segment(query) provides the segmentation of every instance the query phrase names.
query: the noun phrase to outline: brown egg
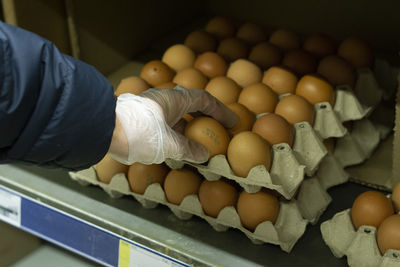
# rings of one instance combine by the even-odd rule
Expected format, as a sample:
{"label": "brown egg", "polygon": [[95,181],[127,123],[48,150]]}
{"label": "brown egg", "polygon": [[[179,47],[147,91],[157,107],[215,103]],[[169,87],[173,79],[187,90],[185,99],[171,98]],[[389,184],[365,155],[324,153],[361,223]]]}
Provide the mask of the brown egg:
{"label": "brown egg", "polygon": [[378,228],[382,221],[389,216],[394,214],[393,206],[390,200],[383,194],[377,191],[368,191],[359,195],[355,200],[352,207],[351,211],[351,215],[353,224],[356,229],[363,225],[373,226]]}
{"label": "brown egg", "polygon": [[144,91],[150,88],[146,81],[139,77],[135,76],[131,76],[123,79],[122,79],[114,93],[116,97],[117,97],[122,94],[127,93],[138,95]]}
{"label": "brown egg", "polygon": [[392,196],[391,194],[391,199],[393,203],[394,209],[395,207],[395,211],[397,214],[400,210],[400,182],[398,182],[393,189]]}
{"label": "brown egg", "polygon": [[262,83],[256,83],[243,88],[240,94],[237,102],[247,107],[252,113],[258,114],[268,112],[273,112],[278,101],[278,95],[270,88],[266,85]]}
{"label": "brown egg", "polygon": [[144,194],[145,190],[149,185],[154,183],[158,183],[162,186],[165,178],[169,170],[164,164],[154,164],[148,165],[140,163],[134,163],[129,167],[128,174],[128,180],[132,191],[139,194]]}
{"label": "brown egg", "polygon": [[209,21],[205,27],[205,31],[206,31],[212,34],[221,40],[227,38],[232,37],[234,36],[236,32],[236,28],[233,22],[229,19],[225,17],[223,17],[218,16],[213,18]]}
{"label": "brown egg", "polygon": [[217,51],[217,53],[223,57],[227,62],[232,62],[238,59],[243,58],[247,58],[248,54],[248,48],[246,44],[244,42],[237,38],[229,38],[222,40],[218,46]]}
{"label": "brown egg", "polygon": [[247,60],[243,59],[238,59],[232,63],[228,69],[227,73],[226,77],[227,76],[236,82],[239,86],[244,87],[251,85],[251,84],[260,83],[262,78],[262,73],[259,67],[253,63]]}
{"label": "brown egg", "polygon": [[243,190],[238,199],[237,204],[237,209],[242,225],[253,232],[259,224],[265,221],[269,221],[273,224],[275,223],[279,213],[279,202],[276,196],[266,192],[262,191],[251,194]]}
{"label": "brown egg", "polygon": [[226,182],[221,180],[213,181],[204,180],[200,186],[199,191],[199,200],[205,213],[206,214],[213,217],[217,217],[221,210],[226,207],[231,206],[235,207],[238,195],[236,188],[230,184]]}
{"label": "brown egg", "polygon": [[188,47],[182,44],[177,44],[168,48],[163,55],[162,59],[162,63],[163,62],[169,66],[169,67],[177,72],[183,69],[194,66],[193,65],[196,57],[194,52]]}
{"label": "brown egg", "polygon": [[155,88],[164,89],[168,89],[175,88],[177,84],[173,82],[165,82],[167,83],[163,83],[155,86]]}
{"label": "brown egg", "polygon": [[250,131],[256,119],[256,118],[255,114],[250,111],[244,106],[242,104],[236,103],[232,103],[227,106],[228,108],[234,112],[237,116],[238,120],[236,124],[233,128],[229,129],[228,130],[231,136],[232,136],[244,131]]}
{"label": "brown egg", "polygon": [[176,205],[180,205],[182,201],[186,196],[191,195],[197,194],[202,180],[201,176],[197,173],[187,168],[182,168],[184,169],[171,170],[167,175],[164,182],[164,189],[166,197],[168,202]]}
{"label": "brown egg", "polygon": [[189,138],[198,142],[203,145],[209,150],[210,154],[210,158],[216,155],[222,154],[226,154],[227,149],[230,139],[228,133],[224,127],[220,123],[214,119],[209,117],[197,117],[188,123],[185,129],[184,135]]}
{"label": "brown egg", "polygon": [[263,42],[254,46],[251,50],[248,59],[259,66],[263,70],[267,69],[272,66],[277,65],[281,62],[282,57],[282,53],[281,52],[277,47],[273,45],[268,42]]}
{"label": "brown egg", "polygon": [[294,124],[301,122],[308,121],[312,127],[314,120],[314,108],[306,99],[301,96],[297,95],[290,95],[281,99],[276,106],[275,113],[285,118],[289,123]]}
{"label": "brown egg", "polygon": [[272,145],[283,143],[287,143],[289,146],[293,146],[294,134],[294,129],[292,125],[287,122],[284,118],[279,115],[271,113],[268,113],[258,118],[254,124],[252,128],[253,132],[258,134]]}
{"label": "brown egg", "polygon": [[97,163],[95,167],[97,175],[98,180],[104,183],[109,184],[113,176],[119,173],[123,173],[126,174],[129,166],[123,164],[115,160],[108,154],[106,154],[104,158],[99,162]]}
{"label": "brown egg", "polygon": [[172,81],[177,84],[182,86],[183,87],[189,89],[204,89],[208,81],[207,77],[200,71],[192,67],[181,70],[175,76]]}
{"label": "brown egg", "polygon": [[270,144],[257,134],[249,131],[245,131],[239,133],[234,136],[229,144],[227,152],[227,158],[231,168],[236,175],[245,178],[247,177],[250,170],[254,167],[260,165],[264,165],[268,171],[271,165],[271,149]]}
{"label": "brown egg", "polygon": [[329,37],[323,34],[315,34],[308,36],[305,40],[303,44],[303,49],[317,58],[322,58],[329,55],[335,54],[336,50],[336,45],[334,41]]}
{"label": "brown egg", "polygon": [[242,40],[247,44],[251,46],[252,46],[261,42],[265,41],[267,38],[266,34],[263,28],[256,24],[252,23],[245,23],[239,27],[237,33],[236,32],[236,37]]}
{"label": "brown egg", "polygon": [[323,142],[328,151],[332,154],[334,153],[336,142],[335,143],[335,138],[327,138],[329,139],[325,139]]}
{"label": "brown egg", "polygon": [[184,42],[184,44],[195,52],[195,53],[200,54],[209,51],[215,51],[217,46],[217,42],[215,38],[209,33],[205,31],[199,30],[195,31],[194,31],[187,36]]}
{"label": "brown egg", "polygon": [[271,43],[278,47],[284,51],[289,51],[287,50],[295,49],[300,47],[300,40],[296,33],[293,32],[288,30],[282,29],[278,29],[271,34],[269,41]]}
{"label": "brown egg", "polygon": [[218,76],[222,76],[226,74],[227,70],[227,64],[223,58],[219,55],[217,53],[211,52],[205,52],[197,57],[196,61],[195,59],[194,67],[199,70],[206,76],[209,78],[213,78]]}
{"label": "brown egg", "polygon": [[335,95],[334,90],[331,84],[322,78],[318,77],[314,75],[306,75],[301,78],[297,84],[296,89],[296,94],[304,97],[309,102],[313,105],[323,102],[329,102],[333,108],[335,100]]}
{"label": "brown egg", "polygon": [[300,76],[307,74],[314,73],[316,69],[317,65],[317,63],[315,59],[312,55],[305,51],[301,49],[294,49],[296,50],[291,50],[287,52],[284,56],[282,60],[282,64],[291,70],[295,73]]}
{"label": "brown egg", "polygon": [[262,83],[268,86],[275,92],[279,95],[290,93],[290,94],[294,94],[298,80],[297,76],[292,72],[283,67],[273,66],[266,71],[262,79]]}
{"label": "brown egg", "polygon": [[236,102],[239,96],[241,89],[233,80],[225,76],[220,76],[214,78],[209,81],[205,88],[205,90],[215,97],[220,101],[225,104],[230,104]]}
{"label": "brown egg", "polygon": [[338,51],[338,55],[340,56],[352,64],[356,68],[372,68],[374,61],[374,57],[373,52],[371,48],[368,43],[361,39],[356,37],[348,37],[339,44]]}
{"label": "brown egg", "polygon": [[343,59],[336,55],[331,55],[326,57],[325,57],[320,61],[317,69],[317,73],[321,75],[328,80],[331,84],[335,86],[340,85],[348,85],[354,88],[356,77],[355,70],[352,65]]}
{"label": "brown egg", "polygon": [[377,236],[377,240],[378,246],[382,254],[383,256],[387,250],[390,249],[396,250],[400,250],[400,216],[399,214],[395,214],[388,217],[382,222],[378,229]]}
{"label": "brown egg", "polygon": [[144,65],[139,76],[143,79],[151,86],[156,86],[154,85],[160,84],[171,81],[174,75],[174,71],[170,68],[164,63],[158,60],[153,60]]}

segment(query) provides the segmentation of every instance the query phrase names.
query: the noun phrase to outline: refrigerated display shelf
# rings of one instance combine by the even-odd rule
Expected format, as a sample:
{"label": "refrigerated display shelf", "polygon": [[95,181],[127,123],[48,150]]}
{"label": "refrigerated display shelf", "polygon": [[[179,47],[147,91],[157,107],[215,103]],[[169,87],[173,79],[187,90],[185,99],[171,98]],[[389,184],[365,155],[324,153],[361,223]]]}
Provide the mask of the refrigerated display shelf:
{"label": "refrigerated display shelf", "polygon": [[[139,266],[140,261],[156,262],[162,266],[215,266],[346,266],[346,260],[335,258],[323,241],[319,229],[319,225],[309,226],[305,234],[295,246],[290,254],[281,251],[278,246],[266,244],[256,246],[240,232],[232,229],[225,232],[216,232],[207,222],[195,217],[187,221],[183,221],[174,216],[165,206],[159,206],[154,209],[145,209],[131,197],[111,198],[100,188],[93,186],[84,187],[71,179],[66,171],[44,169],[32,166],[12,165],[0,165],[0,206],[19,212],[20,225],[17,220],[13,222],[18,227],[104,265],[115,266]],[[332,217],[336,212],[350,207],[353,200],[360,193],[369,189],[360,185],[350,183],[333,188],[329,192],[334,200],[320,221],[322,222]],[[4,199],[7,194],[20,198],[20,211],[14,207],[5,207]]]}

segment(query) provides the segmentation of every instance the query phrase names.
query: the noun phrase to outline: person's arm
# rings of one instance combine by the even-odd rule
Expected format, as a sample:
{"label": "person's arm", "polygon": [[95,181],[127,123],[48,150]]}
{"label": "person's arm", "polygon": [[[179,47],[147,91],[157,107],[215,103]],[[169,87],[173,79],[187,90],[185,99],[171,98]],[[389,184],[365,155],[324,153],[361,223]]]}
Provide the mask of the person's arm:
{"label": "person's arm", "polygon": [[50,42],[34,34],[16,27],[0,22],[0,163],[15,162],[24,162],[44,166],[64,168],[70,170],[76,170],[86,168],[96,163],[102,159],[109,149],[114,131],[116,117],[115,112],[116,102],[111,85],[101,73],[91,66],[59,52],[57,48]]}
{"label": "person's arm", "polygon": [[160,163],[169,158],[200,163],[208,160],[208,150],[197,142],[188,139],[173,129],[185,113],[199,111],[217,119],[226,127],[232,127],[236,121],[235,114],[215,98],[203,90],[187,90],[180,87],[172,90],[149,90],[139,96],[129,94],[121,95],[116,103],[111,84],[94,67],[61,53],[52,43],[32,33],[0,22],[0,163],[13,162],[22,162],[43,166],[64,168],[70,170],[77,170],[90,167],[102,159],[107,152],[122,163],[129,164],[139,162],[147,164]]}

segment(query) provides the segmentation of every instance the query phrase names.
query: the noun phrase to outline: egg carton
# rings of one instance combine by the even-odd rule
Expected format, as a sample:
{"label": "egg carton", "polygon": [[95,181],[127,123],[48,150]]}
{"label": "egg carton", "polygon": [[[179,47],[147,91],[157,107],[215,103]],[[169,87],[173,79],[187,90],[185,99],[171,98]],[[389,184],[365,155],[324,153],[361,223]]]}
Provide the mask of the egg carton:
{"label": "egg carton", "polygon": [[380,267],[391,267],[400,266],[400,251],[388,249],[382,257],[377,244],[376,237],[377,228],[370,226],[360,226],[358,230],[355,230],[351,218],[351,209],[347,209],[343,211],[335,214],[333,218],[321,224],[321,231],[324,242],[328,245],[334,255],[339,258],[346,256],[349,266]]}
{"label": "egg carton", "polygon": [[[296,196],[291,202],[285,201],[281,201],[281,203],[295,203],[299,213],[303,219],[312,224],[317,223],[320,217],[326,209],[332,200],[326,189],[347,181],[348,175],[332,155],[328,153],[323,162],[324,167],[318,171],[318,175],[311,178],[306,178],[297,190]],[[181,219],[188,219],[193,215],[199,216],[207,220],[215,229],[224,229],[230,224],[224,223],[221,226],[214,218],[207,216],[202,213],[201,205],[199,206],[197,197],[195,208],[188,209],[188,204],[184,204],[186,200],[179,206],[174,205],[167,202],[164,194],[160,185],[156,184],[150,186],[148,190],[142,195],[131,192],[125,174],[116,174],[108,185],[97,180],[95,168],[92,168],[75,173],[71,172],[69,175],[83,185],[95,184],[101,187],[112,197],[120,197],[124,195],[133,195],[145,208],[154,208],[160,203],[166,205]],[[248,230],[242,229],[250,238]],[[237,221],[237,215],[232,217]],[[269,240],[268,243],[276,244]],[[290,241],[290,244],[294,245],[293,241]],[[283,236],[284,232],[278,235]],[[231,227],[237,228],[235,225]]]}
{"label": "egg carton", "polygon": [[344,137],[337,140],[336,147],[334,155],[342,165],[344,167],[358,164],[363,162],[370,157],[373,152],[379,144],[381,140],[385,138],[389,134],[391,130],[390,128],[383,125],[376,125],[371,122],[368,118],[364,118],[364,119],[354,122],[352,132],[348,133]]}
{"label": "egg carton", "polygon": [[[287,199],[291,199],[294,195],[302,182],[304,178],[304,174],[311,177],[316,173],[320,164],[328,152],[319,135],[316,133],[308,122],[295,123],[295,138],[292,150],[286,143],[277,144],[272,147],[272,159],[271,170],[267,171],[264,165],[256,166],[251,169],[247,177],[240,177],[234,174],[225,155],[217,155],[210,159],[206,165],[193,163],[184,161],[166,160],[167,165],[173,169],[180,169],[186,164],[194,167],[208,180],[212,181],[220,179],[222,177],[235,181],[243,187],[248,193],[254,193],[259,191],[263,187],[275,190]],[[324,108],[320,108],[325,104],[321,103],[319,107],[322,113],[330,108],[329,104]],[[344,132],[348,131],[340,124]],[[332,126],[333,124],[327,124]]]}
{"label": "egg carton", "polygon": [[334,186],[345,183],[349,180],[349,174],[345,170],[343,166],[340,162],[335,155],[329,152],[326,156],[322,161],[316,174],[316,176],[320,178],[320,182],[322,187],[326,190]]}
{"label": "egg carton", "polygon": [[323,188],[327,189],[333,186],[344,183],[350,180],[354,182],[365,184],[365,183],[349,176],[349,175],[345,170],[346,167],[362,163],[370,157],[379,144],[381,140],[385,139],[391,132],[391,128],[382,124],[373,124],[368,117],[353,123],[353,132],[346,134],[343,138],[337,139],[335,150],[333,153],[328,152],[328,153],[321,162],[316,174],[320,179],[321,184]]}
{"label": "egg carton", "polygon": [[321,216],[332,201],[332,199],[328,193],[327,190],[332,187],[347,182],[349,179],[349,175],[335,157],[329,152],[322,161],[318,170],[315,176],[311,178],[305,178],[295,198],[298,204],[302,216],[312,224],[316,224]]}
{"label": "egg carton", "polygon": [[[315,112],[314,130],[324,139],[332,137],[342,137],[347,133],[342,124],[342,123],[348,121],[356,121],[368,117],[378,105],[383,97],[384,91],[379,85],[376,78],[376,74],[370,69],[359,69],[358,72],[357,79],[354,89],[347,85],[340,85],[335,88],[335,104],[333,108],[328,102],[319,103],[314,106]],[[383,63],[378,65],[379,72],[381,76],[386,68],[381,65],[387,66]]]}
{"label": "egg carton", "polygon": [[304,178],[304,173],[307,168],[302,164],[307,163],[315,169],[327,152],[326,148],[307,122],[295,124],[296,136],[293,149],[286,143],[277,144],[272,147],[272,159],[271,170],[269,171],[262,165],[256,166],[252,168],[246,178],[242,177],[236,176],[231,168],[225,155],[217,155],[211,158],[206,165],[174,160],[167,160],[166,162],[169,167],[173,169],[180,169],[186,164],[194,167],[208,180],[212,181],[220,179],[222,177],[235,181],[244,188],[247,192],[252,193],[258,192],[263,187],[275,190],[287,199],[291,199],[297,190]]}
{"label": "egg carton", "polygon": [[[327,153],[327,150],[320,140],[332,137],[341,138],[345,138],[349,135],[346,128],[342,125],[344,121],[353,120],[359,120],[368,116],[373,111],[373,107],[368,107],[360,103],[354,93],[347,86],[342,86],[338,88],[336,95],[337,99],[334,109],[328,102],[319,103],[314,106],[315,114],[315,120],[313,128],[308,122],[303,122],[295,124],[295,138],[292,150],[284,144],[275,145],[273,148],[273,159],[271,171],[269,172],[262,166],[256,166],[251,170],[246,178],[236,176],[231,169],[225,155],[217,155],[210,159],[207,165],[171,160],[167,160],[167,165],[173,169],[182,168],[184,164],[192,165],[209,180],[217,180],[222,176],[235,181],[241,185],[247,192],[254,193],[258,191],[263,187],[272,189],[277,191],[287,199],[291,199],[302,181],[301,174],[298,164],[304,165],[304,173],[311,178],[317,171],[320,163]],[[361,162],[368,156],[364,154],[353,157]],[[365,87],[367,91],[381,90],[376,86]],[[366,71],[368,79],[374,75]],[[356,151],[349,154],[360,154]],[[291,152],[294,156],[291,155],[287,157]],[[350,165],[354,163],[349,162]],[[343,167],[348,166],[344,164]]]}
{"label": "egg carton", "polygon": [[95,168],[91,168],[77,172],[70,172],[70,177],[83,185],[93,184],[99,186],[112,197],[116,198],[125,195],[131,195],[146,208],[155,208],[159,203],[168,206],[173,213],[179,218],[183,220],[189,219],[194,215],[204,219],[217,231],[225,231],[230,228],[235,228],[241,231],[255,244],[269,243],[279,245],[283,251],[290,252],[297,241],[304,233],[308,222],[301,215],[296,201],[280,201],[280,212],[274,225],[269,221],[261,222],[253,233],[241,225],[240,219],[235,207],[229,206],[221,210],[217,218],[207,216],[203,211],[197,195],[190,195],[185,197],[179,206],[167,202],[165,194],[160,184],[156,183],[149,185],[146,189],[143,195],[132,192],[125,174],[120,173],[115,175],[108,185],[97,180]]}
{"label": "egg carton", "polygon": [[316,224],[321,216],[330,204],[332,200],[326,189],[322,186],[319,178],[315,176],[316,177],[306,178],[300,187],[297,195],[295,199],[298,205],[302,217],[312,224]]}

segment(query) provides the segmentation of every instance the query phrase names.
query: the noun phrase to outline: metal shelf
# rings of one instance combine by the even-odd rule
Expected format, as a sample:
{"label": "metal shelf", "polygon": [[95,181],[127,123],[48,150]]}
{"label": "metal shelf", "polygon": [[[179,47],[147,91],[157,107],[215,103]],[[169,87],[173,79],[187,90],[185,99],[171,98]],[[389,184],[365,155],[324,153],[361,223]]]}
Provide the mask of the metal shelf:
{"label": "metal shelf", "polygon": [[[127,256],[123,252],[130,247],[142,256],[134,258],[139,260],[144,254],[171,266],[189,265],[194,266],[313,266],[346,266],[346,260],[335,258],[323,241],[319,229],[319,224],[313,226],[309,225],[305,234],[295,246],[290,255],[282,251],[278,246],[267,244],[255,245],[241,232],[231,229],[226,232],[216,232],[205,220],[195,217],[187,221],[178,220],[164,205],[151,210],[142,208],[137,201],[130,197],[123,197],[119,199],[112,199],[100,188],[93,186],[84,187],[70,179],[67,171],[43,169],[36,167],[16,165],[0,165],[0,189],[21,197],[21,221],[20,228],[105,265],[117,266],[120,255]],[[333,202],[320,220],[323,221],[332,217],[334,213],[349,207],[356,196],[369,188],[350,183],[331,189],[329,192],[333,198]]]}

